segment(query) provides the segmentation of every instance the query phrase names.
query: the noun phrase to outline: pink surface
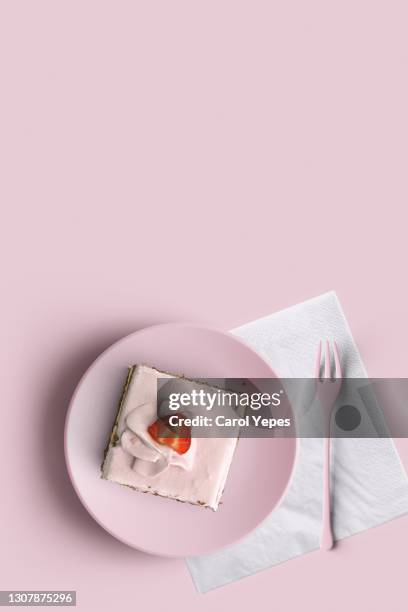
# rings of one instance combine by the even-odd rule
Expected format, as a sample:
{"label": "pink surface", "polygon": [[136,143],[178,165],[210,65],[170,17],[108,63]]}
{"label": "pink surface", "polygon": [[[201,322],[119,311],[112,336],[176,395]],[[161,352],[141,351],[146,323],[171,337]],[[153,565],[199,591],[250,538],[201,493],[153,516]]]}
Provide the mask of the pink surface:
{"label": "pink surface", "polygon": [[128,364],[145,363],[165,371],[177,373],[196,378],[210,377],[217,378],[231,377],[266,378],[276,377],[273,370],[259,355],[240,340],[230,334],[199,326],[172,323],[145,328],[120,340],[104,352],[83,376],[71,400],[65,428],[65,454],[71,478],[79,497],[91,514],[108,532],[129,545],[149,553],[177,557],[205,554],[226,546],[243,537],[263,521],[279,502],[290,480],[296,452],[296,439],[241,439],[236,449],[220,507],[215,511],[135,492],[125,487],[120,487],[100,478],[100,465],[115,415]]}
{"label": "pink surface", "polygon": [[[0,200],[7,214],[0,226],[2,296],[1,345],[3,434],[1,448],[0,582],[3,589],[77,588],[80,611],[132,611],[144,601],[150,610],[164,610],[158,593],[174,594],[178,610],[247,609],[264,600],[276,609],[325,611],[338,612],[348,609],[406,611],[406,517],[342,542],[331,554],[313,553],[204,596],[197,595],[183,561],[158,559],[132,550],[106,534],[87,514],[68,482],[62,451],[63,424],[69,399],[81,375],[101,351],[118,338],[153,322],[188,320],[227,329],[328,290],[336,288],[370,374],[408,376],[407,345],[406,229],[408,113],[406,3],[369,1],[195,2],[7,1],[0,3],[1,89],[0,139],[1,163]],[[408,465],[407,441],[397,442],[404,462]]]}

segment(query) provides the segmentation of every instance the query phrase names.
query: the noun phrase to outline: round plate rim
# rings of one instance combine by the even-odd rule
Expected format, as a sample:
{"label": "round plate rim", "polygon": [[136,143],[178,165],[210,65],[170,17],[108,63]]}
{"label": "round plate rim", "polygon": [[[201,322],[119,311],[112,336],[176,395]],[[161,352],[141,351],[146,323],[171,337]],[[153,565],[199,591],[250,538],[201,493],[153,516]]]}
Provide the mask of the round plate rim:
{"label": "round plate rim", "polygon": [[[170,327],[191,328],[197,329],[227,336],[242,345],[254,355],[262,360],[273,377],[277,379],[277,375],[264,356],[239,337],[229,331],[225,331],[211,326],[186,322],[168,322],[149,325],[126,335],[118,339],[101,352],[87,368],[77,383],[69,402],[64,425],[64,456],[69,478],[75,492],[83,506],[92,518],[100,527],[114,538],[133,549],[152,555],[168,558],[180,558],[182,555],[154,551],[144,546],[137,546],[125,538],[115,533],[104,523],[97,516],[82,495],[77,486],[70,463],[68,449],[68,431],[70,416],[77,396],[84,380],[97,363],[108,353],[116,349],[121,343],[129,340],[129,338],[141,335],[153,329]],[[291,484],[298,455],[298,442],[295,438],[294,451],[288,481],[275,505],[271,509],[271,513],[278,508]],[[206,554],[224,549],[238,542],[260,526],[263,521],[261,521],[245,534],[229,543],[220,546]]]}

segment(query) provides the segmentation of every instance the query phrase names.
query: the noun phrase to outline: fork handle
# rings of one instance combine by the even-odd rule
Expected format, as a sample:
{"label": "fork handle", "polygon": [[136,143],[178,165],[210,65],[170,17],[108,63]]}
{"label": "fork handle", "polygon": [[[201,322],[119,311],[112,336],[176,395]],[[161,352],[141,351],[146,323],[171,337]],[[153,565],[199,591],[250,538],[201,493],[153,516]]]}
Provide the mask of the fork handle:
{"label": "fork handle", "polygon": [[333,538],[331,526],[331,507],[330,484],[330,451],[331,447],[330,442],[330,437],[324,437],[324,447],[323,458],[324,462],[323,471],[323,505],[322,528],[320,544],[320,549],[329,550],[333,547]]}

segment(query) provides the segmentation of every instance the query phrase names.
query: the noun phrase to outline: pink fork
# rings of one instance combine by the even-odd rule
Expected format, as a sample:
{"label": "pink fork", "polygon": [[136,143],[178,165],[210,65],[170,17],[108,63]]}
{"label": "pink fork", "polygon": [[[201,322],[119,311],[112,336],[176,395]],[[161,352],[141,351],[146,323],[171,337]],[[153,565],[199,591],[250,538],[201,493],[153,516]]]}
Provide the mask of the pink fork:
{"label": "pink fork", "polygon": [[[332,370],[331,363],[331,350],[329,340],[325,344],[325,350],[323,354],[323,364],[322,363],[322,342],[319,343],[317,352],[315,376],[316,380],[316,396],[320,403],[323,411],[324,427],[324,455],[323,478],[323,500],[322,529],[320,543],[320,547],[325,550],[330,550],[333,546],[333,538],[331,526],[331,507],[330,484],[330,427],[333,408],[340,391],[342,380],[342,374],[339,353],[337,345],[334,340],[333,344],[334,376],[331,375]],[[321,376],[321,366],[323,365],[323,376]]]}

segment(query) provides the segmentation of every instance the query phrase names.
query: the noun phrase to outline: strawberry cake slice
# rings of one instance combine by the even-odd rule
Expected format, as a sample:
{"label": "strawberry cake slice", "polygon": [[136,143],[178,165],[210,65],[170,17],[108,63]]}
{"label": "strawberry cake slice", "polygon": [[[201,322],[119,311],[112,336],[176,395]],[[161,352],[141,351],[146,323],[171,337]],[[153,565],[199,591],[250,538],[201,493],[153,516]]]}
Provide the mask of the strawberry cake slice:
{"label": "strawberry cake slice", "polygon": [[144,365],[136,365],[129,368],[115,422],[112,430],[102,466],[102,478],[144,492],[217,510],[224,488],[237,443],[237,437],[221,438],[193,438],[189,428],[181,425],[174,436],[174,428],[170,433],[168,420],[164,417],[157,418],[157,383],[159,378],[179,379],[180,378]]}

